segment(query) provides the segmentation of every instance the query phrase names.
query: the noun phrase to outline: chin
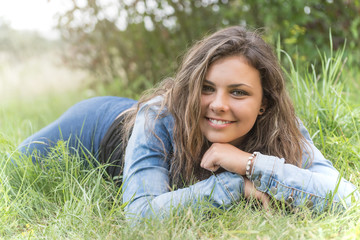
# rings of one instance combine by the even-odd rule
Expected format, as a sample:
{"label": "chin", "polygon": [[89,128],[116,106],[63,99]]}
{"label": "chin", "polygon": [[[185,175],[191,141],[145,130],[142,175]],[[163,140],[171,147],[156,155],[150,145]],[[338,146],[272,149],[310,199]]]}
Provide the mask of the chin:
{"label": "chin", "polygon": [[225,138],[213,137],[209,137],[211,138],[207,138],[208,141],[212,143],[228,143],[232,142],[232,140]]}
{"label": "chin", "polygon": [[206,138],[209,142],[214,143],[227,143],[236,146],[242,141],[243,137],[237,138],[233,138],[217,136],[206,136]]}

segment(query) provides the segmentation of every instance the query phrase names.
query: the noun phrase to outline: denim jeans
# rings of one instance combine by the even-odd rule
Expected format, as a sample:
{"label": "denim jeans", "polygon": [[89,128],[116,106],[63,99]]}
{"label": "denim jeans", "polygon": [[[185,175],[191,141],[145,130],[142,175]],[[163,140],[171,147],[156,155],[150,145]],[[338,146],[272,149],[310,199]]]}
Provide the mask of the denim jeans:
{"label": "denim jeans", "polygon": [[[115,119],[120,113],[129,108],[137,102],[135,100],[118,97],[107,96],[105,97],[96,97],[79,102],[70,108],[56,120],[36,133],[29,137],[19,145],[19,151],[24,154],[31,155],[36,149],[36,155],[41,156],[46,156],[50,149],[55,146],[58,141],[61,140],[67,141],[67,143],[71,152],[78,151],[82,157],[86,153],[97,158],[100,144],[101,141],[106,132]],[[32,160],[36,162],[35,155]]]}

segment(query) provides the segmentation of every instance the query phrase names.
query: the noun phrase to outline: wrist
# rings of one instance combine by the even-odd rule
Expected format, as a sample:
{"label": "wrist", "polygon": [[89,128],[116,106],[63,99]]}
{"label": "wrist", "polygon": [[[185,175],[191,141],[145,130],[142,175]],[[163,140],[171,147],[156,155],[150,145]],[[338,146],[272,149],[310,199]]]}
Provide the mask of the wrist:
{"label": "wrist", "polygon": [[250,180],[251,178],[253,167],[254,160],[256,157],[258,152],[255,152],[248,157],[245,169],[245,173],[246,177]]}

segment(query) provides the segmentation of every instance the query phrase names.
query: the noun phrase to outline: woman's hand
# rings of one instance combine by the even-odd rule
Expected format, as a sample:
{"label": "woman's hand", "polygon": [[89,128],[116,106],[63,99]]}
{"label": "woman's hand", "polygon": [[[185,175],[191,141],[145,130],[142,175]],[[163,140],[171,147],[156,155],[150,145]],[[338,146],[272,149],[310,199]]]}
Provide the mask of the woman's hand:
{"label": "woman's hand", "polygon": [[[241,175],[245,175],[247,161],[251,154],[243,151],[230,144],[226,143],[213,143],[209,149],[205,153],[201,161],[201,167],[211,171],[216,171],[221,167],[228,171]],[[265,209],[268,210],[270,198],[266,193],[261,192],[256,189],[251,181],[244,176],[244,197],[249,200],[254,199],[260,202]]]}
{"label": "woman's hand", "polygon": [[269,205],[270,199],[268,195],[267,194],[260,191],[255,188],[253,183],[248,179],[245,176],[244,179],[244,197],[248,200],[256,199],[259,203],[261,203],[265,210],[269,210]]}
{"label": "woman's hand", "polygon": [[201,161],[200,166],[210,171],[216,171],[221,167],[228,171],[241,175],[245,175],[247,161],[251,154],[243,151],[232,145],[227,143],[213,143],[209,149],[205,153]]}

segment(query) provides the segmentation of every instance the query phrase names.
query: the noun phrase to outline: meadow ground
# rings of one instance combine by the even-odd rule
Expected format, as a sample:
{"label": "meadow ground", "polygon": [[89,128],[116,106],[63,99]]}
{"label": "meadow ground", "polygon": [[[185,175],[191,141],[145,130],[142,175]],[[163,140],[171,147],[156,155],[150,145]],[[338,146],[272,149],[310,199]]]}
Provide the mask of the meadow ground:
{"label": "meadow ground", "polygon": [[[105,167],[86,168],[78,157],[69,154],[65,142],[59,142],[47,160],[46,168],[32,164],[30,159],[20,159],[16,152],[17,145],[28,136],[58,117],[66,109],[77,101],[99,94],[106,94],[108,91],[96,92],[82,88],[81,81],[86,75],[56,66],[43,55],[44,59],[30,60],[26,64],[4,61],[0,62],[0,108],[0,236],[4,239],[185,239],[360,239],[360,203],[339,213],[331,211],[315,214],[306,209],[289,213],[280,206],[275,206],[271,212],[265,212],[252,204],[243,201],[226,211],[207,207],[206,213],[188,209],[163,221],[151,220],[132,227],[125,222],[123,209],[126,203],[121,203],[121,190],[112,182],[103,177]],[[347,179],[359,187],[360,183],[360,125],[359,70],[347,69],[341,51],[332,56],[324,57],[318,68],[304,70],[290,64],[288,72],[288,87],[290,94],[296,105],[297,113],[307,127],[316,145],[341,173]],[[16,168],[12,162],[11,158],[18,164]]]}

